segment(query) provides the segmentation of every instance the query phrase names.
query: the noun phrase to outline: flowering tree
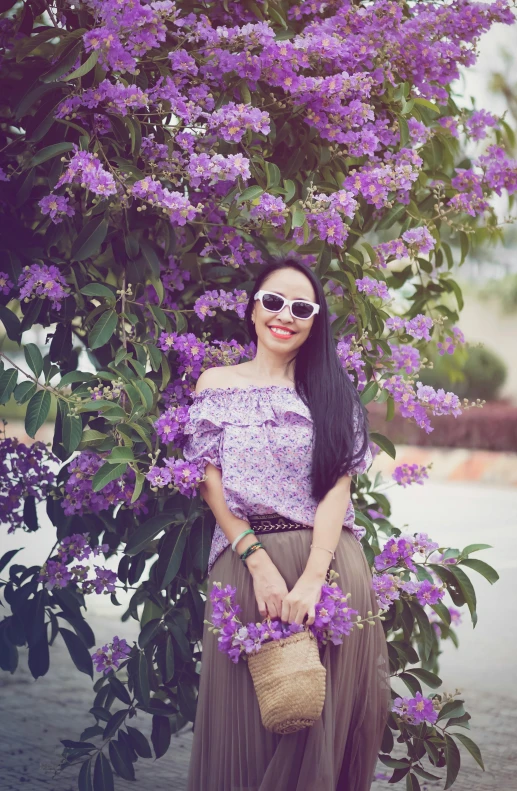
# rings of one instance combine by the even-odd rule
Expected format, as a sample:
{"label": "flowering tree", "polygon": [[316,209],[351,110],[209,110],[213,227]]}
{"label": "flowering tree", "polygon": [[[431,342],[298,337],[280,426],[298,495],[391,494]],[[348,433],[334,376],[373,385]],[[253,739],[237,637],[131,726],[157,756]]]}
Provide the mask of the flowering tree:
{"label": "flowering tree", "polygon": [[[254,357],[255,347],[243,338],[241,322],[251,281],[271,253],[292,253],[316,271],[327,291],[338,355],[364,400],[385,403],[388,420],[396,409],[430,433],[432,416],[457,415],[473,405],[416,381],[430,347],[451,355],[465,340],[456,325],[463,298],[450,270],[465,259],[473,233],[499,233],[490,195],[517,191],[517,164],[505,154],[506,123],[484,112],[459,110],[449,89],[460,68],[474,63],[477,38],[495,22],[513,23],[507,3],[315,0],[296,4],[286,0],[188,3],[167,1],[3,2],[3,68],[1,197],[3,210],[0,318],[10,339],[20,344],[31,326],[48,327],[47,347],[24,343],[24,366],[1,352],[0,401],[26,404],[25,431],[34,438],[55,401],[57,414],[52,450],[37,442],[29,448],[8,436],[1,443],[0,515],[8,530],[38,530],[37,504],[46,499],[48,516],[56,529],[56,545],[40,568],[13,564],[0,584],[11,613],[0,623],[0,665],[15,671],[19,647],[28,646],[29,668],[36,679],[48,672],[51,644],[61,635],[78,670],[93,676],[93,660],[101,677],[95,682],[94,721],[75,741],[64,740],[63,766],[80,764],[79,789],[113,789],[113,772],[133,780],[135,760],[153,756],[145,736],[128,722],[137,711],[153,717],[152,744],[157,758],[166,752],[173,732],[194,719],[212,516],[196,493],[204,471],[181,459],[190,397],[201,370]],[[460,770],[459,741],[482,766],[479,749],[461,730],[470,718],[461,701],[444,693],[423,697],[421,681],[433,690],[441,685],[437,662],[441,639],[456,639],[457,607],[466,604],[476,624],[476,598],[466,567],[495,582],[496,571],[470,555],[487,545],[441,548],[425,534],[403,535],[390,521],[389,499],[366,474],[357,477],[352,494],[388,640],[391,673],[408,687],[411,698],[394,697],[380,758],[413,791],[444,766],[449,789]],[[116,595],[118,588],[132,593],[127,613],[142,624],[137,645],[118,637],[99,649],[82,612],[88,595]],[[462,155],[461,139],[489,136],[484,153],[472,161]],[[398,467],[394,479],[401,485],[423,482],[425,468]],[[395,457],[392,442],[375,432],[371,446]],[[102,558],[119,557],[117,574],[103,567]],[[394,298],[404,291],[406,309],[396,310]],[[406,755],[391,757],[395,738]],[[15,556],[11,551],[0,562],[5,569]]]}

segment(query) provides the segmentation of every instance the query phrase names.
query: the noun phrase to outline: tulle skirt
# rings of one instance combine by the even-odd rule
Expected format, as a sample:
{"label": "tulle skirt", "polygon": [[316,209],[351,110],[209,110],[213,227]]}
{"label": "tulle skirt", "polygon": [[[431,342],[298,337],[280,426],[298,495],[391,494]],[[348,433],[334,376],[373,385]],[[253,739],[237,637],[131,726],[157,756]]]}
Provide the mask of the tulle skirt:
{"label": "tulle skirt", "polygon": [[[372,781],[390,702],[389,664],[385,637],[381,621],[375,618],[375,627],[365,624],[362,630],[354,628],[341,646],[328,645],[321,649],[322,661],[326,668],[326,694],[322,718],[311,727],[288,735],[278,735],[268,731],[262,726],[259,708],[247,663],[241,659],[236,665],[217,648],[217,636],[204,627],[202,666],[187,791],[369,791]],[[378,608],[371,583],[371,572],[360,544],[350,531],[343,529],[331,567],[340,574],[336,581],[345,593],[352,593],[348,603],[365,618],[369,609],[376,615]],[[285,581],[290,591],[305,568],[313,535],[309,528],[259,536]],[[214,582],[235,585],[243,622],[262,620],[257,609],[251,575],[231,548],[227,548],[216,560],[209,577],[208,594]],[[211,604],[208,598],[205,613],[207,619],[211,618]]]}

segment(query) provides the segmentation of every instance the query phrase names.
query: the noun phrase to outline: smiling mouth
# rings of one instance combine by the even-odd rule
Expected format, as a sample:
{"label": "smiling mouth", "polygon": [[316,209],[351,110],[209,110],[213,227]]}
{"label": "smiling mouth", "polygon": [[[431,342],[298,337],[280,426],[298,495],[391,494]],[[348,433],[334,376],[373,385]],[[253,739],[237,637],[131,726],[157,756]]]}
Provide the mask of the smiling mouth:
{"label": "smiling mouth", "polygon": [[269,326],[270,331],[275,337],[285,339],[292,337],[295,333],[287,328],[283,329],[273,326]]}

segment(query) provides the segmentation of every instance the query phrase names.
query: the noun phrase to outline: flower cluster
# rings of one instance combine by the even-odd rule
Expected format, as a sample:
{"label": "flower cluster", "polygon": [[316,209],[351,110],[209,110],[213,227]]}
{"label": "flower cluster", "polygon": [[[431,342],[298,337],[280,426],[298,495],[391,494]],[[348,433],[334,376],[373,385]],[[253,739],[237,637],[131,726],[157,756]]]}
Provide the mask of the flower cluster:
{"label": "flower cluster", "polygon": [[161,441],[165,443],[174,442],[183,437],[183,428],[188,419],[189,408],[185,406],[171,406],[165,410],[154,423],[154,430]]}
{"label": "flower cluster", "polygon": [[342,338],[338,341],[336,348],[337,354],[344,369],[346,369],[351,380],[355,381],[352,372],[355,372],[358,380],[358,389],[364,388],[366,381],[366,375],[364,371],[365,363],[362,354],[361,347],[356,341],[355,337]]}
{"label": "flower cluster", "polygon": [[427,467],[416,464],[411,464],[406,463],[396,467],[392,475],[397,484],[404,487],[414,483],[423,484],[425,478],[428,478]]}
{"label": "flower cluster", "polygon": [[242,104],[237,105],[233,102],[229,102],[220,109],[210,114],[207,120],[208,128],[226,141],[240,142],[248,130],[266,135],[270,133],[270,118],[268,113],[250,105]]}
{"label": "flower cluster", "polygon": [[97,154],[91,154],[85,151],[76,150],[69,163],[67,168],[55,185],[56,189],[65,184],[77,183],[86,188],[95,194],[104,197],[115,194],[117,191],[115,181],[111,173],[104,169],[99,160]]}
{"label": "flower cluster", "polygon": [[431,541],[426,533],[419,533],[414,536],[403,535],[397,538],[390,538],[386,543],[381,553],[375,557],[374,564],[376,571],[382,571],[390,567],[404,566],[416,573],[417,569],[412,559],[417,552],[424,556],[437,549],[439,545],[435,542]]}
{"label": "flower cluster", "polygon": [[95,667],[96,672],[107,674],[112,670],[118,669],[122,661],[131,654],[131,649],[125,639],[120,639],[116,635],[110,643],[104,645],[91,654]]}
{"label": "flower cluster", "polygon": [[48,449],[44,443],[37,441],[30,446],[25,445],[15,438],[5,438],[0,441],[0,523],[8,525],[8,533],[12,533],[19,527],[23,526],[23,512],[25,499],[33,496],[36,503],[45,499],[51,487],[55,485],[56,477],[52,467],[58,465],[59,461]]}
{"label": "flower cluster", "polygon": [[189,198],[184,194],[177,191],[171,191],[167,188],[163,187],[158,180],[150,176],[134,183],[131,188],[132,195],[145,201],[151,205],[157,207],[165,212],[169,216],[171,224],[182,226],[186,225],[187,221],[194,220],[197,214],[202,211],[202,207],[199,203],[197,206],[192,205]]}
{"label": "flower cluster", "polygon": [[44,587],[51,591],[54,587],[65,588],[71,583],[75,583],[84,595],[94,592],[97,594],[114,592],[118,574],[110,570],[94,565],[94,579],[87,579],[91,566],[80,564],[70,567],[66,565],[76,560],[81,561],[108,551],[110,545],[104,544],[92,548],[89,544],[89,534],[83,534],[75,534],[64,539],[57,548],[58,561],[48,559],[41,569],[38,580],[44,583]]}
{"label": "flower cluster", "polygon": [[213,185],[219,181],[228,182],[234,182],[240,177],[244,180],[250,179],[251,175],[249,167],[249,160],[239,153],[234,155],[230,155],[226,157],[218,154],[213,156],[202,154],[193,154],[190,158],[187,168],[191,187],[198,187],[203,181]]}
{"label": "flower cluster", "polygon": [[181,494],[191,497],[195,496],[199,484],[203,479],[203,470],[197,464],[178,459],[173,458],[164,460],[164,467],[152,466],[146,475],[146,479],[150,482],[153,491],[166,487],[172,488],[173,486],[178,488]]}
{"label": "flower cluster", "polygon": [[64,216],[72,217],[75,213],[75,209],[69,205],[69,198],[66,196],[59,196],[51,193],[40,200],[38,204],[40,206],[42,214],[49,215],[54,224],[58,224],[62,222]]}
{"label": "flower cluster", "polygon": [[276,227],[284,225],[286,221],[286,216],[287,210],[284,202],[281,197],[276,197],[266,192],[260,196],[257,202],[253,205],[250,211],[250,218],[261,221],[265,221]]}
{"label": "flower cluster", "polygon": [[434,584],[428,580],[418,581],[406,581],[396,574],[384,573],[374,573],[372,576],[372,585],[375,592],[378,604],[381,609],[388,609],[393,601],[400,599],[401,592],[405,593],[409,597],[415,596],[421,606],[437,604],[445,595],[445,587],[441,584]]}
{"label": "flower cluster", "polygon": [[451,392],[446,392],[441,388],[437,390],[430,386],[425,386],[418,382],[416,393],[411,379],[405,379],[396,373],[382,382],[383,388],[387,390],[398,405],[402,416],[414,419],[418,426],[424,429],[427,433],[431,433],[433,429],[430,424],[428,412],[434,415],[452,415],[456,417],[462,413],[459,397]]}
{"label": "flower cluster", "polygon": [[404,331],[413,337],[417,340],[423,340],[430,341],[431,337],[429,333],[434,324],[433,319],[422,314],[418,314],[410,320],[405,320],[398,316],[390,317],[386,320],[386,327],[394,331]]}
{"label": "flower cluster", "polygon": [[376,280],[365,276],[361,279],[356,279],[356,284],[358,291],[362,292],[371,297],[376,297],[386,301],[391,299],[388,288],[385,282]]}
{"label": "flower cluster", "polygon": [[105,462],[104,458],[94,451],[84,450],[68,464],[69,476],[64,486],[64,497],[61,503],[66,515],[89,513],[97,513],[115,506],[121,506],[140,512],[147,513],[145,502],[148,496],[142,495],[132,504],[131,500],[134,490],[135,473],[131,468],[119,478],[109,483],[97,492],[93,491],[92,481],[95,475]]}
{"label": "flower cluster", "polygon": [[215,316],[216,312],[210,308],[219,308],[224,311],[235,310],[240,319],[244,318],[246,308],[249,299],[248,294],[245,290],[235,289],[231,293],[221,289],[215,289],[206,292],[194,302],[194,310],[198,316],[203,321],[208,316]]}
{"label": "flower cluster", "polygon": [[437,349],[440,356],[442,356],[446,353],[452,355],[458,346],[465,344],[465,338],[463,333],[459,327],[453,326],[450,331],[452,335],[446,335],[443,341],[437,342]]}
{"label": "flower cluster", "polygon": [[24,268],[18,279],[19,295],[19,299],[27,302],[35,298],[43,299],[47,298],[51,300],[52,309],[60,310],[63,299],[69,297],[70,293],[67,288],[67,283],[57,267],[53,265],[39,264],[33,264]]}
{"label": "flower cluster", "polygon": [[398,346],[390,341],[388,341],[392,353],[390,362],[393,366],[396,373],[403,371],[407,374],[412,374],[416,373],[420,370],[421,364],[420,351],[409,344]]}
{"label": "flower cluster", "polygon": [[393,701],[392,710],[405,722],[415,725],[425,722],[432,724],[436,722],[438,717],[439,711],[434,706],[433,700],[422,696],[421,692],[416,692],[416,696],[412,698],[406,697],[398,697]]}
{"label": "flower cluster", "polygon": [[9,295],[14,285],[10,279],[7,273],[0,271],[0,294]]}
{"label": "flower cluster", "polygon": [[[250,623],[243,625],[239,617],[241,610],[235,599],[236,589],[230,585],[223,588],[221,583],[214,582],[210,596],[212,611],[211,631],[219,634],[218,641],[219,650],[226,653],[236,664],[241,657],[258,652],[263,644],[273,640],[284,639],[305,629],[301,624],[286,624],[279,620],[267,620],[262,623]],[[359,628],[363,628],[362,619],[358,615],[358,611],[348,606],[349,593],[345,596],[336,583],[322,585],[320,601],[316,604],[314,623],[308,627],[317,640],[319,645],[324,645],[328,642],[338,645],[342,644],[344,636],[349,635],[355,625]]]}

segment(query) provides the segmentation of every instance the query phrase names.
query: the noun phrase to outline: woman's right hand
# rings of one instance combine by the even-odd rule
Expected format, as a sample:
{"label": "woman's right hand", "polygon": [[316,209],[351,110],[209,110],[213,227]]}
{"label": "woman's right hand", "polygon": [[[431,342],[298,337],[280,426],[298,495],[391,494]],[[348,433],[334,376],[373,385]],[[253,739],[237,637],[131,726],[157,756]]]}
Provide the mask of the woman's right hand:
{"label": "woman's right hand", "polygon": [[262,618],[269,616],[273,619],[281,617],[283,599],[289,593],[284,579],[267,553],[263,549],[251,554],[246,562],[253,579],[253,583],[258,609]]}

